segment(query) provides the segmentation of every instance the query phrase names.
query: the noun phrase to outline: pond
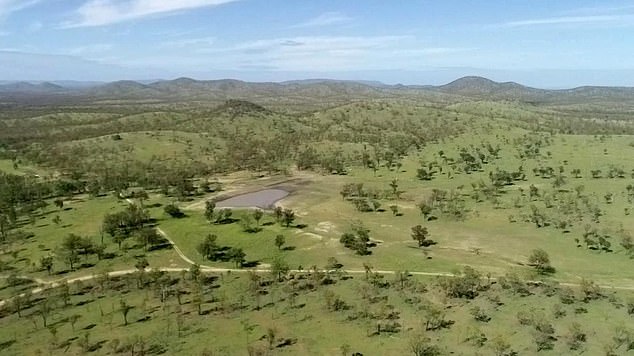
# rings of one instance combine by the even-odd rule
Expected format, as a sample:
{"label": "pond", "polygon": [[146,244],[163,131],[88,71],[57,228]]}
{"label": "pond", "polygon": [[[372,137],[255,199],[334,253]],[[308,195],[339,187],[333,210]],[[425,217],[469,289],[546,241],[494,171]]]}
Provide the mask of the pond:
{"label": "pond", "polygon": [[289,192],[281,189],[266,189],[250,193],[239,195],[220,201],[216,202],[216,207],[223,208],[256,208],[268,209],[273,207],[276,202],[288,196]]}

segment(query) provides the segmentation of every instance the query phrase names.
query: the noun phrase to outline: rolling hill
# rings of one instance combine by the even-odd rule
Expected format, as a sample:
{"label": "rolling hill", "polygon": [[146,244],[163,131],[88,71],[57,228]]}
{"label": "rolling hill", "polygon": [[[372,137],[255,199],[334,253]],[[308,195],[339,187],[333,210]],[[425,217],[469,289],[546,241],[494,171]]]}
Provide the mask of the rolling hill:
{"label": "rolling hill", "polygon": [[496,82],[486,78],[470,76],[458,79],[450,83],[438,86],[398,85],[388,85],[376,82],[349,81],[322,79],[291,81],[278,83],[270,82],[246,82],[232,79],[210,80],[197,80],[190,78],[179,78],[172,80],[161,80],[146,84],[127,80],[108,83],[85,88],[79,87],[67,88],[51,83],[39,83],[17,82],[0,85],[0,99],[6,102],[23,103],[27,101],[31,104],[39,102],[51,103],[88,102],[104,100],[120,100],[124,101],[147,100],[162,102],[194,101],[220,103],[232,99],[251,101],[260,105],[297,107],[309,110],[315,105],[330,106],[351,101],[393,98],[409,100],[450,101],[470,99],[476,100],[513,101],[535,104],[562,105],[581,103],[585,104],[598,102],[605,103],[616,102],[634,104],[634,87],[611,87],[589,86],[559,90],[548,90],[529,87],[513,82]]}

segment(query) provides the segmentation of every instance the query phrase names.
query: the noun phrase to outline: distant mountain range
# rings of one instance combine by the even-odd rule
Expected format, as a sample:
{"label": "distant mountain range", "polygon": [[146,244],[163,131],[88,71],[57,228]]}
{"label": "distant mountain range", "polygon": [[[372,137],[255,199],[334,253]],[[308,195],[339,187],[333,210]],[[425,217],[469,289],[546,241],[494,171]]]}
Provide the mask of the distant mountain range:
{"label": "distant mountain range", "polygon": [[634,101],[634,87],[610,87],[590,86],[561,90],[551,90],[532,88],[513,82],[497,82],[481,77],[470,76],[461,78],[444,85],[436,86],[388,85],[379,82],[363,81],[348,81],[324,79],[299,80],[277,83],[269,82],[255,83],[229,79],[200,81],[189,78],[180,78],[172,80],[158,80],[153,82],[121,81],[108,83],[56,82],[16,82],[0,84],[0,98],[17,100],[33,97],[49,97],[48,103],[54,98],[92,100],[114,99],[123,100],[151,99],[158,100],[223,100],[236,99],[251,100],[281,98],[294,101],[309,100],[329,100],[340,101],[344,99],[405,98],[425,97],[443,94],[481,100],[507,100],[536,103],[580,102],[597,101]]}

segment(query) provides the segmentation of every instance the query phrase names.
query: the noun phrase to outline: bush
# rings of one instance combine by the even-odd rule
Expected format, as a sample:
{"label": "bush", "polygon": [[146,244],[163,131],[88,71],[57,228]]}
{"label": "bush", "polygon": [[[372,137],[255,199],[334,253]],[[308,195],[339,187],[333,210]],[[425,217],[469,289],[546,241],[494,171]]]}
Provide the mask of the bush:
{"label": "bush", "polygon": [[166,213],[172,217],[177,218],[181,218],[185,216],[185,214],[174,204],[173,203],[166,205],[164,208],[165,213]]}
{"label": "bush", "polygon": [[477,306],[474,306],[470,311],[475,320],[481,322],[489,322],[491,319],[483,309]]}

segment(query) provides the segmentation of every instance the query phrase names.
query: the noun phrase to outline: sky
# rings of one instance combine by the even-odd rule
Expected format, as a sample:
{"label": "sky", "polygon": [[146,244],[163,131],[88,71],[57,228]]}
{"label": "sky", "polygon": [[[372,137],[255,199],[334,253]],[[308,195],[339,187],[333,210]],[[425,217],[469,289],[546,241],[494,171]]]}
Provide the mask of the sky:
{"label": "sky", "polygon": [[0,80],[68,80],[97,81],[170,79],[181,77],[200,79],[232,78],[251,81],[279,81],[316,78],[380,81],[390,84],[442,84],[465,75],[480,75],[499,81],[513,81],[541,88],[560,88],[588,85],[634,86],[634,1],[544,0],[208,0],[0,0]]}

